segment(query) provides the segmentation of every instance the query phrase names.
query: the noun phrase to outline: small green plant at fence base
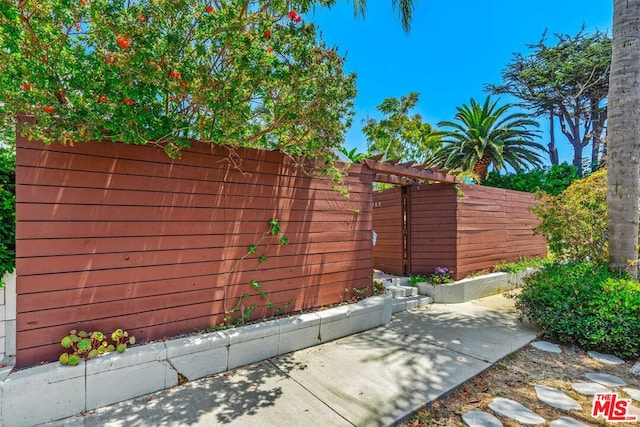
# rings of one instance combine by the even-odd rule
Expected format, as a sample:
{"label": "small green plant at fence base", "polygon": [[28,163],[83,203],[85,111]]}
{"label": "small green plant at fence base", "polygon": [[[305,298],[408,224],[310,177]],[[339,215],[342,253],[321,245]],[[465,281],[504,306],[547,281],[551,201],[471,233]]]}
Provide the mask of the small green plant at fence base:
{"label": "small green plant at fence base", "polygon": [[409,278],[409,283],[410,285],[414,286],[418,283],[423,282],[427,282],[427,277],[423,275],[411,275]]}
{"label": "small green plant at fence base", "polygon": [[135,345],[135,337],[129,336],[127,332],[121,329],[116,329],[109,337],[98,331],[90,332],[74,330],[70,331],[69,335],[62,338],[61,344],[67,351],[61,354],[59,360],[60,364],[74,366],[79,364],[80,360],[88,360],[115,351],[119,353],[123,353],[128,345]]}
{"label": "small green plant at fence base", "polygon": [[364,298],[374,295],[380,294],[384,292],[384,287],[382,287],[381,292],[378,292],[378,288],[375,284],[372,286],[367,286],[360,288],[353,287],[351,288],[345,288],[344,292],[347,296],[347,298],[342,300],[341,304],[354,303]]}
{"label": "small green plant at fence base", "polygon": [[496,265],[494,269],[495,272],[499,272],[514,273],[526,270],[528,268],[540,268],[552,263],[553,261],[550,257],[544,258],[537,257],[531,258],[520,257],[519,262],[507,262],[503,261]]}

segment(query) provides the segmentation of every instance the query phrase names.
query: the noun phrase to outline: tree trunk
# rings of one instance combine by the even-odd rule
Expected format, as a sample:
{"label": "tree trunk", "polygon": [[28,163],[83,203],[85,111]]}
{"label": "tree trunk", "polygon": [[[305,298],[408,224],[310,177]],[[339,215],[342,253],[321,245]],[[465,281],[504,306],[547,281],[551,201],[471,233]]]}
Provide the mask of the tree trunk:
{"label": "tree trunk", "polygon": [[550,109],[549,114],[550,136],[550,141],[548,144],[548,151],[551,165],[558,165],[559,163],[558,153],[557,149],[555,145],[555,122],[554,124],[555,117],[553,109]]}
{"label": "tree trunk", "polygon": [[573,145],[574,154],[573,159],[573,163],[577,168],[577,172],[579,177],[583,177],[583,166],[582,161],[583,147],[580,141],[577,142],[579,143]]}
{"label": "tree trunk", "polygon": [[637,279],[639,209],[640,191],[640,0],[614,0],[613,35],[613,45],[608,104],[608,140],[607,144],[608,160],[608,191],[607,198],[609,262],[613,268],[627,270]]}
{"label": "tree trunk", "polygon": [[480,182],[484,180],[486,177],[488,169],[491,163],[491,158],[487,155],[483,155],[476,163],[474,167],[473,172],[477,175]]}
{"label": "tree trunk", "polygon": [[592,98],[590,101],[590,110],[591,130],[592,128],[591,137],[591,142],[592,146],[591,153],[591,158],[590,173],[596,170],[598,166],[600,158],[600,143],[601,131],[598,126],[599,118],[598,109],[599,111],[599,100]]}

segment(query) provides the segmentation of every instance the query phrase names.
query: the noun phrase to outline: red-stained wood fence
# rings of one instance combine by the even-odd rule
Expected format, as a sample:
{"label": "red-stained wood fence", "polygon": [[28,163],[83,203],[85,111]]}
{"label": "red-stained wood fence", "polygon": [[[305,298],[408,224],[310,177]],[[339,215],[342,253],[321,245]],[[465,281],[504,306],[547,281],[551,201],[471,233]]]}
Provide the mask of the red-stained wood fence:
{"label": "red-stained wood fence", "polygon": [[[458,280],[471,273],[491,268],[501,261],[517,261],[521,256],[532,257],[546,255],[546,242],[543,237],[534,235],[533,229],[539,222],[529,208],[536,203],[533,194],[475,185],[460,185],[459,190],[450,184],[415,184],[405,187],[401,193],[398,188],[373,194],[373,229],[379,235],[374,250],[374,266],[384,271],[396,274],[432,274],[436,267],[446,267],[453,272],[451,276]],[[404,253],[404,261],[398,261],[398,255]],[[397,248],[405,241],[403,251]],[[384,229],[383,233],[378,233],[378,227]],[[386,225],[393,224],[393,228]]]}
{"label": "red-stained wood fence", "polygon": [[[306,172],[280,153],[238,149],[233,157],[226,148],[196,144],[178,160],[172,160],[158,147],[102,143],[78,144],[72,147],[31,142],[19,137],[16,162],[17,198],[17,366],[26,366],[58,358],[61,338],[71,329],[112,331],[124,327],[140,341],[159,339],[217,325],[244,293],[252,295],[242,306],[259,305],[251,314],[253,318],[273,314],[257,290],[248,284],[257,280],[274,308],[292,311],[341,302],[352,297],[354,290],[370,286],[373,266],[371,241],[372,219],[372,173],[365,166],[353,165],[347,180],[349,200],[333,190],[330,182]],[[280,246],[277,238],[266,237],[273,218],[279,219],[282,235],[288,236],[289,244]],[[249,246],[257,245],[257,253],[247,256]],[[259,257],[264,254],[269,258],[259,264]]]}

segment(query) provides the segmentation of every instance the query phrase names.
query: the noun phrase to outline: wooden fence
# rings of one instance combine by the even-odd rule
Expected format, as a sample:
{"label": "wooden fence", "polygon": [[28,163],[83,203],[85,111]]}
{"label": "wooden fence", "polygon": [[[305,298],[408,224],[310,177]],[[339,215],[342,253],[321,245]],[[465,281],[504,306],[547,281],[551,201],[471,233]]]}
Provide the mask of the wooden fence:
{"label": "wooden fence", "polygon": [[[350,194],[349,200],[332,190],[330,182],[310,175],[279,153],[239,149],[234,157],[225,148],[197,145],[174,162],[159,148],[106,143],[79,144],[74,147],[41,144],[18,138],[17,159],[17,366],[24,366],[57,359],[61,349],[59,341],[70,329],[101,330],[126,329],[140,341],[159,339],[217,325],[244,293],[252,295],[241,306],[259,305],[251,314],[253,318],[271,315],[275,309],[292,311],[336,303],[352,298],[354,290],[370,286],[373,266],[371,244],[372,194],[371,189],[372,173],[364,166],[352,165],[347,182]],[[276,237],[269,237],[269,220],[278,218],[282,233],[290,242],[282,247]],[[268,297],[268,302],[258,294],[262,291],[249,285],[252,280],[258,282]],[[248,254],[248,247],[256,245],[256,254]],[[269,258],[259,263],[261,254]]]}
{"label": "wooden fence", "polygon": [[[377,243],[374,249],[374,266],[387,272],[404,275],[433,273],[436,267],[446,267],[452,271],[452,277],[459,279],[471,273],[490,268],[502,261],[517,261],[520,256],[532,257],[546,255],[546,241],[541,236],[534,236],[533,229],[538,223],[537,217],[528,210],[535,202],[533,194],[475,185],[461,185],[460,192],[451,184],[416,184],[406,187],[402,193],[396,189],[374,193],[373,228],[378,235]],[[378,227],[385,231],[379,234]],[[404,245],[404,251],[398,248]],[[399,253],[402,259],[398,260]]]}

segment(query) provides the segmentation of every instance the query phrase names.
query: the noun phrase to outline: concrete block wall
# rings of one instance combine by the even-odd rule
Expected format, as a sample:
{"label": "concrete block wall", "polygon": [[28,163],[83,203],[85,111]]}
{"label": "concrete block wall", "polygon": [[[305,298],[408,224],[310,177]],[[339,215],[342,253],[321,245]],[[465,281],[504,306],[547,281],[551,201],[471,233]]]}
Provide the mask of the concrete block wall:
{"label": "concrete block wall", "polygon": [[7,356],[14,356],[16,351],[16,276],[15,271],[12,273],[7,273],[3,278],[4,285],[0,290],[0,362]]}
{"label": "concrete block wall", "polygon": [[[56,362],[11,372],[12,366],[0,367],[0,426],[34,425],[60,419],[100,407],[175,386],[179,383],[180,377],[192,380],[312,346],[390,322],[393,302],[391,292],[355,303],[318,312],[308,313],[227,330],[179,338],[131,347],[121,354],[110,354],[85,362],[75,367],[61,366]],[[46,405],[33,404],[44,397],[48,400]]]}

